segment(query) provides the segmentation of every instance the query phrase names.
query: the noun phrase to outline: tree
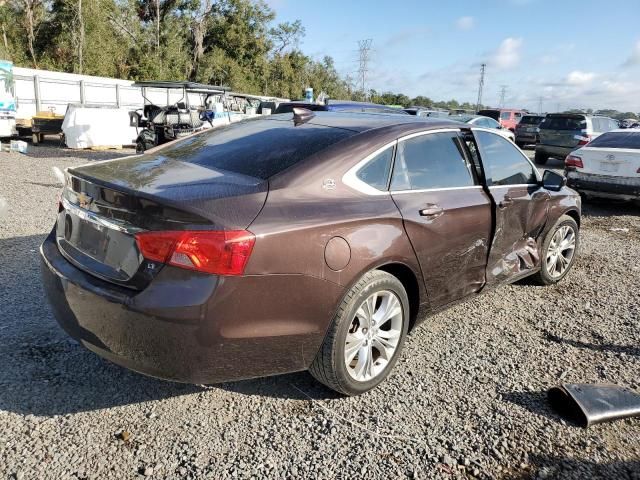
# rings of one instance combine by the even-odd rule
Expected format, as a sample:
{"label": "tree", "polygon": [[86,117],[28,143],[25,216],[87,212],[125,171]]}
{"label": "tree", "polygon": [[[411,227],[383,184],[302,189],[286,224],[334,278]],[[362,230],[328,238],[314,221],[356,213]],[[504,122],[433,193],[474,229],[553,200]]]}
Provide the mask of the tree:
{"label": "tree", "polygon": [[296,49],[298,48],[300,41],[305,36],[305,29],[299,19],[294,22],[286,22],[278,24],[276,27],[269,30],[269,34],[274,44],[274,50],[275,54],[282,54],[287,48],[292,47]]}

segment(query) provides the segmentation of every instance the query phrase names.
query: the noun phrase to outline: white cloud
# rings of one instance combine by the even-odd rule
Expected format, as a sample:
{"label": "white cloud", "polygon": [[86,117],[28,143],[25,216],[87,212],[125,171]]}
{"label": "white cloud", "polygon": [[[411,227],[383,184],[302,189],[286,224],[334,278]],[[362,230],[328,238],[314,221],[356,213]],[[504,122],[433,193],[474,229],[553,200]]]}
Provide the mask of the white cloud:
{"label": "white cloud", "polygon": [[457,29],[465,31],[470,30],[474,27],[475,21],[474,17],[468,16],[464,16],[457,19],[456,24]]}
{"label": "white cloud", "polygon": [[625,61],[623,65],[627,67],[636,66],[640,65],[640,40],[638,40],[635,45],[629,58]]}
{"label": "white cloud", "polygon": [[566,83],[570,85],[579,86],[583,86],[591,82],[595,77],[595,73],[591,72],[584,72],[577,70],[569,73],[566,78]]}
{"label": "white cloud", "polygon": [[496,68],[502,70],[511,69],[518,65],[521,55],[520,51],[523,42],[521,38],[507,37],[509,38],[504,39],[496,51],[490,57],[489,63]]}

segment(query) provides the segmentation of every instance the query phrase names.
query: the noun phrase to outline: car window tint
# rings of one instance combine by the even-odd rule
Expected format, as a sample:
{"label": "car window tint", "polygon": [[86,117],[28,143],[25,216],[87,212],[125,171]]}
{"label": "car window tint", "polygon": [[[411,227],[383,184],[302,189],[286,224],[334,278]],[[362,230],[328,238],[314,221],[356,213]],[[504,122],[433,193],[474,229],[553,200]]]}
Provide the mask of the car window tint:
{"label": "car window tint", "polygon": [[168,158],[199,165],[211,169],[236,173],[262,179],[266,179],[326,148],[357,133],[351,130],[330,127],[309,123],[294,126],[293,121],[284,121],[266,118],[257,118],[214,129],[179,141],[154,153],[144,155],[141,159],[148,157],[159,159]]}
{"label": "car window tint", "polygon": [[537,179],[532,165],[523,156],[513,144],[513,143],[499,135],[490,132],[476,131],[475,134],[480,150],[483,164],[485,168],[485,173],[488,185],[506,185],[527,184],[536,183]]}
{"label": "car window tint", "polygon": [[640,149],[640,131],[632,132],[608,132],[599,136],[589,143],[588,147],[609,148],[634,149]]}
{"label": "car window tint", "polygon": [[520,118],[522,117],[522,113],[518,112],[515,112],[514,114],[516,118]]}
{"label": "car window tint", "polygon": [[364,166],[358,170],[357,175],[358,178],[369,185],[379,190],[387,190],[387,186],[391,164],[393,156],[393,147],[390,147],[377,155]]}
{"label": "car window tint", "polygon": [[510,119],[511,115],[511,112],[502,112],[500,115],[500,117],[501,119],[506,120]]}
{"label": "car window tint", "polygon": [[498,122],[490,118],[486,118],[485,121],[485,126],[487,126],[489,128],[497,128],[501,125]]}
{"label": "car window tint", "polygon": [[544,121],[540,125],[540,129],[561,130],[581,130],[587,128],[587,123],[585,118],[583,117],[555,116],[557,117],[546,117]]}
{"label": "car window tint", "polygon": [[406,140],[399,143],[391,186],[392,190],[408,190],[472,186],[474,182],[470,168],[464,156],[462,148],[457,132],[444,132],[442,133],[428,134]]}

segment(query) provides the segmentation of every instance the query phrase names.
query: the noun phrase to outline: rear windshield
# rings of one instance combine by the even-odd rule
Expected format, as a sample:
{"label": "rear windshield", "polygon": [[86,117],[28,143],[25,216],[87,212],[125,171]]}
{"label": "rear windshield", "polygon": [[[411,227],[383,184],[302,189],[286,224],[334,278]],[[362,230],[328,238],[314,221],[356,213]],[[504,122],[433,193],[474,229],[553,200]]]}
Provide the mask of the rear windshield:
{"label": "rear windshield", "polygon": [[586,119],[582,117],[558,116],[556,117],[546,117],[540,125],[540,129],[561,130],[581,130],[587,128]]}
{"label": "rear windshield", "polygon": [[500,118],[500,111],[498,110],[480,110],[477,115],[486,116],[492,118],[495,120],[499,120]]}
{"label": "rear windshield", "polygon": [[587,145],[590,147],[609,148],[632,149],[640,149],[640,131],[635,132],[608,132],[601,135],[596,138]]}
{"label": "rear windshield", "polygon": [[544,118],[545,117],[539,116],[523,116],[519,123],[521,124],[536,125],[540,123]]}
{"label": "rear windshield", "polygon": [[286,169],[320,151],[357,133],[351,130],[329,127],[307,123],[295,127],[291,121],[258,118],[236,123],[222,128],[218,128],[177,142],[173,145],[163,148],[153,155],[157,158],[165,157],[214,169],[236,173],[262,179],[266,179]]}

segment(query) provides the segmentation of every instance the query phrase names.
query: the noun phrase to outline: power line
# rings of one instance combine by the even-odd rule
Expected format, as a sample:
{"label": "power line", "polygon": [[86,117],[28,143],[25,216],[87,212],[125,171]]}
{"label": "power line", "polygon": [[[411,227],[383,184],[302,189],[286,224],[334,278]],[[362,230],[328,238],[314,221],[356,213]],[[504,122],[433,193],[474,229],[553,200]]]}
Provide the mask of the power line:
{"label": "power line", "polygon": [[482,100],[482,96],[484,84],[484,78],[485,76],[486,64],[482,62],[480,72],[480,76],[478,90],[478,95],[477,100],[476,111],[477,113],[480,109]]}
{"label": "power line", "polygon": [[359,65],[358,74],[362,93],[366,96],[366,84],[368,69],[368,65],[370,58],[370,54],[372,42],[372,39],[366,39],[358,41],[359,51]]}
{"label": "power line", "polygon": [[505,103],[506,94],[508,89],[508,86],[506,85],[501,85],[500,88],[500,98],[499,105],[502,109],[504,107]]}

